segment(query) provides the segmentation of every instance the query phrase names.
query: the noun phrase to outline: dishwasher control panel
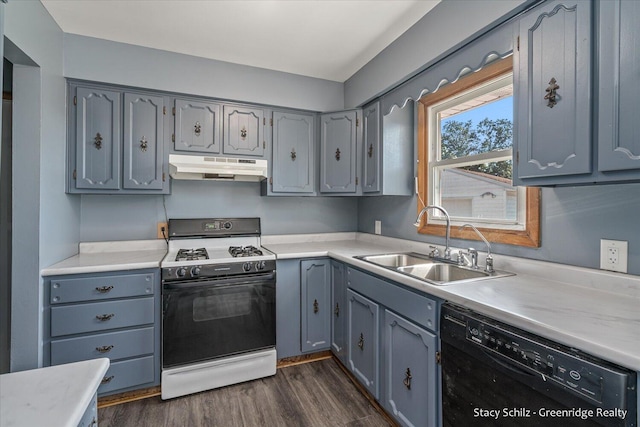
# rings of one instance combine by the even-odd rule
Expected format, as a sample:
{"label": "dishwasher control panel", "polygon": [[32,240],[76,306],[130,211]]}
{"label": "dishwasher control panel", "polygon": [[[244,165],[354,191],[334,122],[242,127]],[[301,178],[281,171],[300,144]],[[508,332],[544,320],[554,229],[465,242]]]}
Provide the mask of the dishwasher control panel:
{"label": "dishwasher control panel", "polygon": [[577,392],[597,402],[602,404],[603,378],[607,375],[604,368],[560,351],[511,332],[505,331],[498,327],[473,319],[467,319],[466,339],[501,355],[522,366],[535,371],[553,380],[558,381]]}

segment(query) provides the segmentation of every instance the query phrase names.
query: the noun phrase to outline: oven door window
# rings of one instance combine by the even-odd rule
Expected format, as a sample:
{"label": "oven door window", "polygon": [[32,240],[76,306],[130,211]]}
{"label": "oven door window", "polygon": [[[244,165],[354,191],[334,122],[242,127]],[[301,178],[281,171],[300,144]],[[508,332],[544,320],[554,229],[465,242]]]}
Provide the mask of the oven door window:
{"label": "oven door window", "polygon": [[244,279],[240,282],[232,283],[228,280],[213,281],[205,283],[174,285],[163,290],[163,366],[168,367],[188,364],[275,346],[275,280],[266,280]]}

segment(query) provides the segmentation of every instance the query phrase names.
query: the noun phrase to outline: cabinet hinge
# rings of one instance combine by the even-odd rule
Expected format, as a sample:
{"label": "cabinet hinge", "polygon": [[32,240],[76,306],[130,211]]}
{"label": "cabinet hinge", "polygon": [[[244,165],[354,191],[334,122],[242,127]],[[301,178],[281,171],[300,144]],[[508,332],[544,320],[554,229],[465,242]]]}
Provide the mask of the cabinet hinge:
{"label": "cabinet hinge", "polygon": [[266,125],[266,118],[263,117],[263,125]]}
{"label": "cabinet hinge", "polygon": [[520,163],[519,162],[519,151],[516,151],[516,164]]}
{"label": "cabinet hinge", "polygon": [[355,185],[357,186],[359,181],[357,176],[355,179]]}
{"label": "cabinet hinge", "polygon": [[163,115],[166,115],[166,106],[163,106]]}
{"label": "cabinet hinge", "polygon": [[172,140],[172,142],[176,143],[175,142],[175,134],[172,134],[172,138],[171,136]]}
{"label": "cabinet hinge", "polygon": [[517,40],[517,51],[521,50],[520,49],[520,38],[518,35]]}
{"label": "cabinet hinge", "polygon": [[266,149],[266,143],[267,142],[263,141],[263,149]]}
{"label": "cabinet hinge", "polygon": [[74,106],[77,105],[77,96],[74,96],[73,101]]}
{"label": "cabinet hinge", "polygon": [[273,119],[270,119],[270,126],[273,127]]}
{"label": "cabinet hinge", "polygon": [[360,119],[356,118],[356,127],[359,127],[359,120]]}
{"label": "cabinet hinge", "polygon": [[436,362],[437,364],[441,364],[441,354],[438,350],[435,354]]}
{"label": "cabinet hinge", "polygon": [[176,110],[174,106],[172,109],[172,115],[175,116],[176,112]]}
{"label": "cabinet hinge", "polygon": [[77,178],[77,171],[78,170],[74,169],[72,176],[75,181]]}
{"label": "cabinet hinge", "polygon": [[269,184],[272,185],[273,185],[273,179],[271,176],[269,179]]}
{"label": "cabinet hinge", "polygon": [[164,171],[162,174],[162,181],[165,182],[166,176]]}

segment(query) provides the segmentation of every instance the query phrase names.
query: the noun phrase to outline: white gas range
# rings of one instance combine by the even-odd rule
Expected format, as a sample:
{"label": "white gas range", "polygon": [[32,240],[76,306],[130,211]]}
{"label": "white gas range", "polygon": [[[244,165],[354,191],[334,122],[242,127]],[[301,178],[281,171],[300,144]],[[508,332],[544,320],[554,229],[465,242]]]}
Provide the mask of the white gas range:
{"label": "white gas range", "polygon": [[169,219],[169,250],[162,263],[163,311],[163,347],[162,398],[166,399],[276,374],[275,332],[275,298],[276,272],[275,255],[260,246],[260,218],[224,218],[220,219]]}

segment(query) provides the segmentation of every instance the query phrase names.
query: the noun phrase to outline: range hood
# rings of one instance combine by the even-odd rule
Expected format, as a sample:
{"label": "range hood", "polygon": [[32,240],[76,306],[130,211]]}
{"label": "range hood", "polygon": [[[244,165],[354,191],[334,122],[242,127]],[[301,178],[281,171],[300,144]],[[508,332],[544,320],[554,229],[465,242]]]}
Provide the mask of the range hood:
{"label": "range hood", "polygon": [[170,175],[173,179],[192,180],[210,180],[241,181],[258,182],[267,178],[267,169],[268,164],[267,160],[257,159],[245,159],[205,156],[189,155],[182,155],[170,154],[169,159],[170,171]]}

